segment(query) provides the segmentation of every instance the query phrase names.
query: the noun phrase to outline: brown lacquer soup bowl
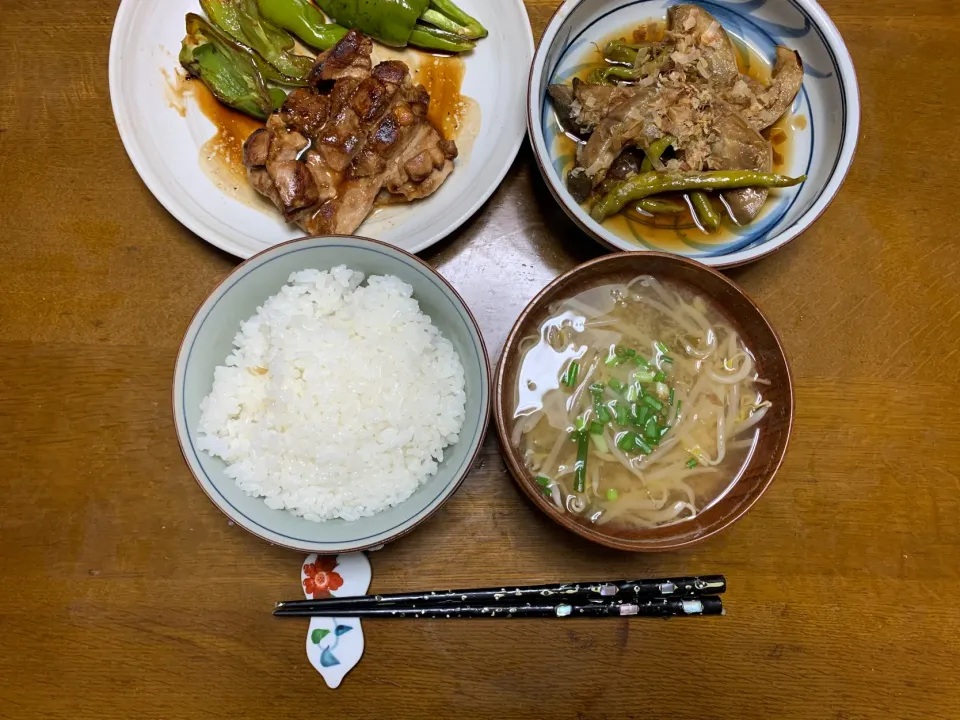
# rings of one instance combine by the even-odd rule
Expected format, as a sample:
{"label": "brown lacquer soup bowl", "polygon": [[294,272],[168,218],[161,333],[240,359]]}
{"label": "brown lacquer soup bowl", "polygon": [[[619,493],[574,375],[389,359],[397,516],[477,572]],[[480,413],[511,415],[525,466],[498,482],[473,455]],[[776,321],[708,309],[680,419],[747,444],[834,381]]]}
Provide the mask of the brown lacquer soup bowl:
{"label": "brown lacquer soup bowl", "polygon": [[[582,264],[553,281],[527,305],[509,334],[497,370],[493,395],[496,425],[506,463],[521,489],[539,509],[557,523],[591,541],[616,549],[645,552],[674,550],[699,543],[736,523],[760,498],[772,482],[784,458],[791,433],[794,411],[794,394],[788,362],[778,336],[754,301],[730,279],[700,263],[673,255],[650,252],[613,254]],[[521,372],[529,339],[521,346],[523,338],[539,337],[541,326],[554,315],[560,302],[598,286],[627,282],[640,276],[648,276],[706,301],[726,320],[752,354],[756,375],[762,379],[762,398],[770,404],[753,437],[753,443],[731,485],[713,501],[700,508],[694,516],[651,527],[638,527],[635,523],[611,521],[604,524],[595,523],[587,516],[560,508],[564,504],[552,498],[544,480],[528,468],[519,442],[514,442],[515,417],[520,395],[518,382],[528,382]]]}

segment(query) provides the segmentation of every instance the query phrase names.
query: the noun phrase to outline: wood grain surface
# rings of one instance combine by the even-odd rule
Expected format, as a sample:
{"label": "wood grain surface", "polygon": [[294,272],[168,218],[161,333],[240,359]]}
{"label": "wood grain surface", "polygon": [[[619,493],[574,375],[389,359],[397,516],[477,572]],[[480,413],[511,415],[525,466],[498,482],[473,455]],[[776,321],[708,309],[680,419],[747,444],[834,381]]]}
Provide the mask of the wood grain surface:
{"label": "wood grain surface", "polygon": [[[864,124],[854,168],[832,207],[801,238],[773,256],[730,274],[756,298],[780,332],[793,364],[798,396],[794,441],[780,476],[758,506],[730,532],[689,552],[637,557],[588,545],[536,513],[506,474],[492,436],[479,463],[454,499],[416,532],[373,556],[375,591],[723,571],[730,581],[726,618],[672,621],[369,622],[366,655],[337,692],[328,690],[304,657],[305,622],[275,620],[268,614],[274,600],[299,596],[299,555],[269,546],[228,523],[197,487],[180,458],[169,409],[171,373],[180,337],[196,306],[235,263],[179,225],[152,197],[127,159],[113,123],[107,85],[107,52],[117,0],[75,0],[63,4],[3,0],[0,31],[0,718],[611,718],[960,718],[960,522],[960,352],[960,323],[956,121],[960,91],[960,7],[955,0],[829,0],[824,4],[849,44],[861,82]],[[552,277],[602,250],[569,223],[550,198],[526,144],[503,185],[474,219],[425,256],[458,288],[475,312],[495,356],[520,308]],[[557,2],[528,1],[531,22],[539,36]]]}

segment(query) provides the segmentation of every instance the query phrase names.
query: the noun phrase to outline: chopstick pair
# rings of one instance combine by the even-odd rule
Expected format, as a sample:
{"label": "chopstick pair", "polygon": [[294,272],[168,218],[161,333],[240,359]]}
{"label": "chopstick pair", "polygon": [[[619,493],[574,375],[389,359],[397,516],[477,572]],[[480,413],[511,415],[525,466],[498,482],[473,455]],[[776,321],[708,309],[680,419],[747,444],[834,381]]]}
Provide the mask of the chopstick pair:
{"label": "chopstick pair", "polygon": [[514,617],[519,618],[564,617],[664,617],[723,614],[722,603],[718,595],[726,590],[725,577],[710,576],[561,584],[403,593],[343,598],[278,602],[273,614],[279,617],[289,617],[432,618]]}

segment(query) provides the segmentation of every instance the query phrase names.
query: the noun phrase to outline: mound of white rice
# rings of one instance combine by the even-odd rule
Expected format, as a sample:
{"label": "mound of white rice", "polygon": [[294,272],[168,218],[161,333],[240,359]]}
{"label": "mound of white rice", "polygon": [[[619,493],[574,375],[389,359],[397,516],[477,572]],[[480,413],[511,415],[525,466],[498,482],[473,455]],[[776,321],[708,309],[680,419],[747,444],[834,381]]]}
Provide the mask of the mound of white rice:
{"label": "mound of white rice", "polygon": [[198,446],[228,463],[226,473],[248,494],[264,498],[268,507],[288,510],[314,521],[336,518],[351,520],[372,515],[409,498],[438,468],[445,447],[457,441],[465,416],[464,370],[456,350],[420,309],[410,286],[394,276],[371,276],[364,287],[362,274],[342,266],[327,271],[307,270],[294,273],[278,294],[268,299],[253,317],[243,323],[234,340],[235,350],[215,372],[212,393],[202,401]]}

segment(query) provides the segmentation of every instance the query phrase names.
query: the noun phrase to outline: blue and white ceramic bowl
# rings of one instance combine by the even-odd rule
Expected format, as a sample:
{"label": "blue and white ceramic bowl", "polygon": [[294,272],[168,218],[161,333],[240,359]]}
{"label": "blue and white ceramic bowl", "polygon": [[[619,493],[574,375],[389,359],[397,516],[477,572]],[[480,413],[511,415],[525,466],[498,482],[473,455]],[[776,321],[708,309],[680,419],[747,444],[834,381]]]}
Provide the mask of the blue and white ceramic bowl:
{"label": "blue and white ceramic bowl", "polygon": [[[379,242],[358,237],[332,236],[289,241],[261,253],[235,268],[199,308],[184,337],[176,363],[173,390],[174,421],[183,456],[195,478],[214,504],[239,526],[277,546],[328,555],[375,548],[406,534],[436,511],[456,491],[480,450],[487,427],[490,392],[488,358],[480,331],[470,311],[451,285],[430,267],[411,254]],[[283,510],[270,509],[262,499],[246,495],[225,472],[225,463],[195,447],[201,400],[211,392],[215,367],[224,363],[242,321],[251,317],[267,298],[277,293],[293,272],[306,269],[329,269],[341,264],[369,275],[393,274],[413,287],[415,300],[459,353],[465,371],[466,415],[458,442],[446,449],[438,471],[407,500],[376,515],[351,522],[340,520],[313,522]]]}
{"label": "blue and white ceramic bowl", "polygon": [[593,44],[652,19],[663,19],[676,0],[566,0],[547,26],[534,59],[528,90],[528,127],[537,160],[549,188],[568,214],[583,229],[608,247],[623,250],[656,250],[679,253],[709,265],[727,267],[746,263],[775,251],[804,231],[825,209],[839,189],[851,165],[857,141],[860,119],[859,93],[853,63],[838,30],[821,7],[812,0],[692,0],[716,17],[738,45],[742,45],[773,64],[777,44],[799,51],[805,70],[803,86],[794,103],[790,151],[782,171],[790,175],[808,175],[802,186],[772,192],[761,215],[751,224],[726,233],[719,242],[707,243],[699,233],[681,233],[665,247],[658,236],[631,225],[630,238],[594,221],[569,193],[564,184],[564,168],[571,163],[570,148],[557,140],[562,131],[546,91],[549,84],[567,81],[581,68]]}

